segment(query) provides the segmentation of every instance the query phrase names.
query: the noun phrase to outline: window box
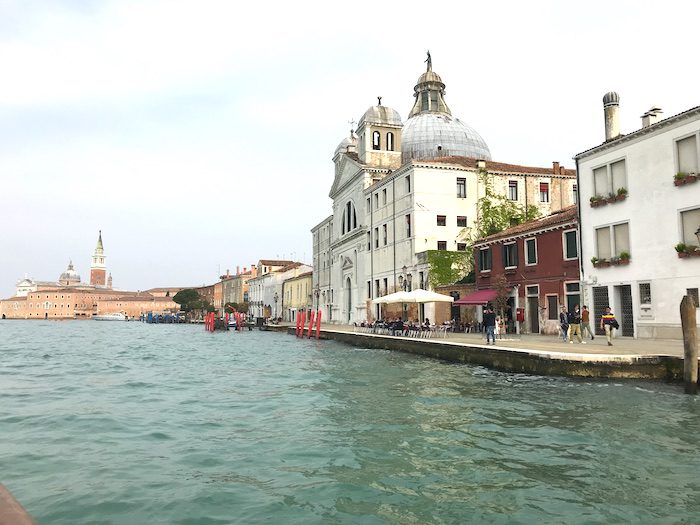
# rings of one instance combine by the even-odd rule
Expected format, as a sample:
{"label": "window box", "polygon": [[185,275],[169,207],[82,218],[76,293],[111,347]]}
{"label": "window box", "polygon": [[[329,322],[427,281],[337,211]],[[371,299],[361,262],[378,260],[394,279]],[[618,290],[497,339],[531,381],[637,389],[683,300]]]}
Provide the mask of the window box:
{"label": "window box", "polygon": [[684,243],[680,243],[675,246],[676,253],[677,251],[678,258],[700,257],[700,247],[692,245],[687,245]]}
{"label": "window box", "polygon": [[624,265],[628,265],[630,261],[629,258],[624,259],[622,258],[613,258],[610,260],[610,264],[615,266]]}
{"label": "window box", "polygon": [[595,268],[606,268],[610,266],[611,266],[611,262],[609,260],[605,259],[598,259],[597,257],[593,257],[591,260],[592,263]]}
{"label": "window box", "polygon": [[594,208],[606,205],[609,202],[604,197],[596,195],[597,196],[592,196],[590,199],[590,206]]}
{"label": "window box", "polygon": [[674,177],[674,186],[681,186],[692,183],[697,182],[698,178],[698,174],[692,173],[678,172]]}

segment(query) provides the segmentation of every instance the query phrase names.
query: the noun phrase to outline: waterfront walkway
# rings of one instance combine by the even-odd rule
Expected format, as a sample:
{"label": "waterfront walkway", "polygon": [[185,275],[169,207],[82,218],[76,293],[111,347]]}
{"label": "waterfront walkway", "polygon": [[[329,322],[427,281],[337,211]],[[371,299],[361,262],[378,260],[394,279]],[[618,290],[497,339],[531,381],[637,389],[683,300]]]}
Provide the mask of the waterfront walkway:
{"label": "waterfront walkway", "polygon": [[[448,332],[446,337],[434,335],[431,339],[376,334],[355,326],[323,323],[321,327],[321,337],[340,341],[355,345],[403,351],[451,361],[479,364],[499,369],[546,375],[562,375],[592,377],[618,377],[677,380],[682,377],[683,363],[683,343],[679,340],[642,340],[623,337],[613,339],[613,346],[608,346],[605,336],[596,336],[594,341],[587,339],[585,344],[565,342],[554,336],[510,334],[496,341],[496,345],[486,345],[484,333],[458,333]],[[276,329],[294,333],[294,325],[285,324]]]}

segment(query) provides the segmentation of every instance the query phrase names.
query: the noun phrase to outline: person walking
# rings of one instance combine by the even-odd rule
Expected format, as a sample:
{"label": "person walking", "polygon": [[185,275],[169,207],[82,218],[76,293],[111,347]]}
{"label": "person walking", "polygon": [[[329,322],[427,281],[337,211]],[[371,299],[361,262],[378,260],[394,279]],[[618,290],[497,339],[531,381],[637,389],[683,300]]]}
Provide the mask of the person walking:
{"label": "person walking", "polygon": [[614,314],[612,312],[610,307],[606,307],[605,312],[601,317],[600,328],[605,330],[606,337],[608,346],[613,346],[611,341],[613,334],[613,329],[618,328],[619,325],[615,318]]}
{"label": "person walking", "polygon": [[487,308],[483,316],[483,324],[486,333],[487,345],[489,344],[490,339],[495,346],[495,337],[494,333],[496,322],[496,316],[491,308]]}
{"label": "person walking", "polygon": [[574,335],[576,335],[580,344],[586,344],[582,338],[580,322],[581,324],[581,313],[579,309],[579,305],[577,303],[573,310],[568,313],[569,331],[569,343],[573,344]]}
{"label": "person walking", "polygon": [[581,315],[581,333],[582,337],[585,337],[586,330],[590,336],[591,340],[594,340],[594,335],[591,330],[590,325],[590,313],[587,306],[583,304]]}
{"label": "person walking", "polygon": [[561,333],[562,339],[565,343],[568,338],[568,332],[569,328],[568,315],[565,306],[562,305],[559,317],[560,323]]}

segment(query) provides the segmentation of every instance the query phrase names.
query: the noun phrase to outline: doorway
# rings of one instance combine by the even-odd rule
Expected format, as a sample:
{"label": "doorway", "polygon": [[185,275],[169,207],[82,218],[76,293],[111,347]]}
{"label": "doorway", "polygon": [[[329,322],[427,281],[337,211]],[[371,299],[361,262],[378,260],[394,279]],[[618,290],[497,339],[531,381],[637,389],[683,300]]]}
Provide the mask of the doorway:
{"label": "doorway", "polygon": [[617,313],[619,317],[620,331],[622,336],[634,337],[634,326],[633,307],[631,289],[631,285],[621,285],[615,287],[619,300],[620,309]]}

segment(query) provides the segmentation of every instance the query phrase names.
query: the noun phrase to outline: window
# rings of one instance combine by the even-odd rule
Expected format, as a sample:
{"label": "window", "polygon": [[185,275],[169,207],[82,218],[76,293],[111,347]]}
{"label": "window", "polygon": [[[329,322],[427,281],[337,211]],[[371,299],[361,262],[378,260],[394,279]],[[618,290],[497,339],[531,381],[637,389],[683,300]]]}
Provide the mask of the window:
{"label": "window", "polygon": [[437,226],[446,226],[446,216],[442,215],[437,215]]}
{"label": "window", "polygon": [[570,260],[578,258],[577,241],[577,232],[578,231],[574,230],[563,232],[564,240],[564,260]]}
{"label": "window", "polygon": [[408,177],[405,177],[405,183],[406,193],[410,193],[411,191],[411,181],[410,176],[406,176]]}
{"label": "window", "polygon": [[604,196],[615,194],[619,188],[627,188],[626,177],[626,169],[625,160],[623,159],[607,165],[599,167],[593,170],[594,188],[595,195]]}
{"label": "window", "polygon": [[371,211],[371,198],[368,197],[366,200],[366,211],[369,212]]}
{"label": "window", "polygon": [[367,232],[367,250],[370,251],[371,249],[371,233],[369,232]]}
{"label": "window", "polygon": [[686,289],[686,295],[687,295],[691,296],[693,300],[696,307],[697,309],[699,304],[699,299],[698,288],[689,288],[691,289]]}
{"label": "window", "polygon": [[384,290],[384,294],[387,294],[388,292],[388,278],[384,278],[383,281]]}
{"label": "window", "polygon": [[483,248],[479,250],[479,271],[490,271],[492,267],[492,263],[491,248]]}
{"label": "window", "polygon": [[[349,200],[346,204],[343,215],[341,225],[341,234],[346,234],[344,233],[349,232],[357,227],[356,214],[354,206]],[[263,272],[266,272],[265,268]]]}
{"label": "window", "polygon": [[457,216],[457,226],[460,227],[466,227],[467,225],[467,217],[465,216]]}
{"label": "window", "polygon": [[457,197],[460,198],[466,198],[466,178],[457,178]]}
{"label": "window", "polygon": [[577,204],[578,200],[578,194],[577,185],[575,184],[573,184],[572,189],[572,200],[573,204]]}
{"label": "window", "polygon": [[505,268],[517,267],[518,263],[517,252],[517,244],[513,242],[514,243],[504,244],[503,247],[503,263]]}
{"label": "window", "polygon": [[629,252],[629,227],[628,223],[622,223],[616,225],[599,228],[596,229],[596,235],[597,257],[600,259],[609,259],[614,256],[618,258],[621,252]]}
{"label": "window", "polygon": [[382,190],[382,204],[385,205],[387,204],[387,192],[386,188]]}
{"label": "window", "polygon": [[381,295],[380,283],[379,279],[376,279],[375,282],[375,293],[376,297],[380,297]]}
{"label": "window", "polygon": [[373,134],[373,139],[372,146],[373,150],[380,150],[380,134],[378,131],[374,131]]}
{"label": "window", "polygon": [[526,295],[529,297],[538,297],[539,295],[539,286],[537,285],[533,285],[531,286],[527,286],[526,289]]}
{"label": "window", "polygon": [[545,298],[547,299],[548,319],[551,320],[559,320],[558,311],[558,297],[555,295],[549,295]]}
{"label": "window", "polygon": [[540,187],[539,196],[540,202],[544,203],[548,203],[549,201],[549,183],[540,183]]}
{"label": "window", "polygon": [[378,248],[379,246],[379,230],[377,226],[374,230],[375,244],[375,248]]}
{"label": "window", "polygon": [[406,226],[406,238],[410,238],[412,234],[411,227],[411,215],[409,214],[405,216]]}
{"label": "window", "polygon": [[517,201],[518,199],[518,185],[517,181],[509,181],[508,196],[509,200],[513,201]]}
{"label": "window", "polygon": [[425,91],[421,93],[421,111],[428,111],[429,109],[429,92]]}
{"label": "window", "polygon": [[379,205],[379,195],[378,193],[374,193],[374,208],[377,209],[378,209]]}
{"label": "window", "polygon": [[386,246],[388,241],[387,234],[387,224],[384,224],[382,227],[383,241],[383,245],[385,245]]}
{"label": "window", "polygon": [[639,283],[640,304],[645,305],[651,305],[651,287],[650,283]]}
{"label": "window", "polygon": [[688,245],[698,245],[698,237],[694,234],[700,227],[700,208],[693,209],[681,212],[682,242]]}
{"label": "window", "polygon": [[572,311],[576,305],[580,305],[580,286],[578,282],[571,283],[565,283],[566,304],[568,311]]}
{"label": "window", "polygon": [[437,241],[437,249],[440,250],[447,250],[447,242],[445,241]]}
{"label": "window", "polygon": [[537,264],[536,238],[526,239],[525,241],[526,261],[526,265],[533,265]]}
{"label": "window", "polygon": [[698,159],[697,140],[695,135],[676,141],[678,161],[678,171],[688,173],[692,172],[697,173],[698,171]]}
{"label": "window", "polygon": [[372,297],[372,290],[371,281],[367,281],[367,296],[370,300]]}
{"label": "window", "polygon": [[424,289],[425,286],[424,273],[425,272],[419,272],[419,285],[420,289]]}
{"label": "window", "polygon": [[457,243],[457,251],[466,251],[467,249],[467,244],[465,243]]}
{"label": "window", "polygon": [[387,150],[392,151],[394,151],[394,135],[392,132],[388,132],[386,137],[387,143]]}

